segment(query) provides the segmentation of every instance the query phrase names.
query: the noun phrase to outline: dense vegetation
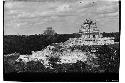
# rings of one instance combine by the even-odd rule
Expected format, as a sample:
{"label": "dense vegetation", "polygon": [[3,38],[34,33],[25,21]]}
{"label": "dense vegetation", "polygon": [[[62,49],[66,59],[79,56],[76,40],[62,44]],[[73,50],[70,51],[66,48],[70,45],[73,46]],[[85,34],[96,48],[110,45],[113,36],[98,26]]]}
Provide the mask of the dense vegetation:
{"label": "dense vegetation", "polygon": [[[80,37],[80,34],[79,34],[73,33],[75,34],[63,34],[47,35],[32,35],[28,36],[24,35],[4,35],[4,46],[2,47],[4,47],[3,51],[4,49],[3,53],[6,54],[8,54],[16,52],[22,54],[31,54],[31,51],[36,51],[41,50],[47,46],[52,44],[53,43],[57,43],[64,42],[70,38]],[[115,37],[115,41],[118,42],[119,40],[119,33],[103,33],[103,36],[106,37]]]}
{"label": "dense vegetation", "polygon": [[115,38],[115,42],[119,42],[120,40],[120,33],[119,32],[113,33],[106,33],[104,32],[102,33],[103,37],[114,37]]}
{"label": "dense vegetation", "polygon": [[[98,49],[96,53],[97,59],[91,59],[85,62],[79,61],[76,62],[78,63],[62,64],[58,64],[56,63],[60,60],[59,59],[57,56],[56,58],[52,57],[48,60],[51,62],[48,62],[52,65],[52,69],[50,68],[45,68],[45,67],[41,62],[37,61],[31,61],[27,63],[21,62],[23,61],[18,62],[14,61],[19,57],[16,57],[20,55],[19,54],[11,56],[5,57],[4,58],[4,71],[5,73],[14,72],[43,72],[51,73],[66,72],[78,72],[99,73],[109,72],[114,73],[118,73],[119,71],[120,56],[119,45],[117,44],[113,45],[111,45],[107,46],[107,45],[95,47],[89,47],[89,46],[83,49],[82,48],[84,47],[78,47],[80,48],[76,47],[76,48],[89,51],[92,48]],[[93,67],[94,64],[99,65],[99,67]],[[87,64],[88,62],[93,64],[89,65]]]}
{"label": "dense vegetation", "polygon": [[[75,48],[84,51],[88,51],[89,53],[92,48],[93,48],[97,49],[96,56],[99,58],[96,60],[92,60],[92,63],[99,65],[101,65],[98,68],[94,67],[91,66],[86,64],[88,62],[84,62],[78,61],[77,63],[67,64],[56,64],[57,60],[58,61],[60,60],[57,58],[50,58],[50,64],[52,65],[53,69],[47,68],[41,63],[38,61],[39,62],[32,61],[27,63],[27,64],[21,61],[19,62],[14,61],[19,57],[16,57],[20,55],[21,54],[31,54],[31,51],[38,51],[43,49],[47,46],[52,44],[53,43],[57,43],[64,42],[70,38],[80,37],[80,34],[73,33],[75,34],[63,34],[45,35],[32,35],[28,36],[24,35],[5,35],[4,38],[4,55],[7,54],[16,53],[20,53],[13,56],[4,57],[4,71],[5,73],[12,72],[56,72],[54,73],[61,72],[95,72],[93,73],[100,72],[113,72],[118,73],[119,71],[119,65],[120,59],[119,61],[120,55],[119,44],[117,44],[106,46],[107,45],[94,47],[88,46],[78,46],[70,48],[73,50]],[[119,42],[119,37],[120,39],[119,33],[102,33],[104,37],[115,37],[115,42]]]}

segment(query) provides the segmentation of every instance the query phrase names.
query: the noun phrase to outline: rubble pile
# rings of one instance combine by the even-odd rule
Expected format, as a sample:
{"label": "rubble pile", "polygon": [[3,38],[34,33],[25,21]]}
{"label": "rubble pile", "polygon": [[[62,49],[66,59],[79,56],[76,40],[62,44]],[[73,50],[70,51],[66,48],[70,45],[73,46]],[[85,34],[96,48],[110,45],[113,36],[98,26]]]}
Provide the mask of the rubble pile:
{"label": "rubble pile", "polygon": [[[69,48],[70,44],[71,43],[67,44],[69,43],[66,44],[65,43],[69,41],[69,40],[65,42],[64,43],[64,44],[60,43],[62,44],[56,44],[56,46],[52,46],[50,45],[48,46],[44,49],[40,51],[36,51],[35,53],[33,50],[31,55],[20,55],[20,57],[15,61],[19,62],[21,58],[22,60],[22,61],[26,63],[30,61],[39,61],[46,67],[50,67],[51,64],[49,64],[49,60],[51,57],[55,58],[59,58],[59,62],[58,60],[57,64],[73,63],[77,63],[75,62],[80,61],[84,62],[88,60],[88,56],[91,56],[93,58],[97,58],[95,55],[95,54],[88,52],[84,52],[80,50],[77,49],[73,50],[72,50]],[[61,48],[59,49],[57,45],[60,45]]]}

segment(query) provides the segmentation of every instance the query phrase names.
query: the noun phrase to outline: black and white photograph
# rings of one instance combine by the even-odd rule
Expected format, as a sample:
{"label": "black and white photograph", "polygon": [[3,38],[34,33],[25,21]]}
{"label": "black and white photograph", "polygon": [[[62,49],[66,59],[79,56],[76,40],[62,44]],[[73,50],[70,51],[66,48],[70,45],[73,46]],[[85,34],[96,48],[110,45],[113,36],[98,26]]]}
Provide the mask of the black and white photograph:
{"label": "black and white photograph", "polygon": [[119,82],[120,57],[120,32],[121,28],[120,22],[121,8],[120,10],[121,4],[121,0],[4,0],[3,3],[3,80],[6,81],[30,82]]}

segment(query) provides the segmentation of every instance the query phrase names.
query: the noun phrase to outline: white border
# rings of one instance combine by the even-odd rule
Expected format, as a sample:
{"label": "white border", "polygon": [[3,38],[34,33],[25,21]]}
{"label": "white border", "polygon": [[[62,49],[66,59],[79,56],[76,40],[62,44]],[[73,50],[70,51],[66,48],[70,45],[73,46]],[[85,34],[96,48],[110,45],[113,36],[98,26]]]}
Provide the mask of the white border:
{"label": "white border", "polygon": [[[125,0],[122,0],[121,3],[121,29],[120,42],[121,40],[120,45],[120,73],[119,76],[120,74],[119,81],[120,83],[124,83],[125,81],[125,63],[124,65],[125,61]],[[3,80],[3,0],[0,0],[0,83],[3,83],[4,82],[4,83],[8,81],[4,81]],[[13,83],[12,80],[11,83]],[[35,81],[34,83],[36,83]],[[89,83],[88,81],[87,83]],[[114,83],[116,83],[115,81]]]}
{"label": "white border", "polygon": [[4,1],[0,0],[0,83],[2,82],[3,78],[3,2]]}
{"label": "white border", "polygon": [[120,45],[120,73],[119,71],[120,75],[119,73],[120,77],[119,75],[119,81],[120,83],[124,83],[125,81],[125,75],[124,77],[125,73],[125,63],[124,65],[125,61],[124,58],[125,60],[125,0],[122,0],[121,3],[121,34],[120,39],[121,37],[120,42],[121,40]]}

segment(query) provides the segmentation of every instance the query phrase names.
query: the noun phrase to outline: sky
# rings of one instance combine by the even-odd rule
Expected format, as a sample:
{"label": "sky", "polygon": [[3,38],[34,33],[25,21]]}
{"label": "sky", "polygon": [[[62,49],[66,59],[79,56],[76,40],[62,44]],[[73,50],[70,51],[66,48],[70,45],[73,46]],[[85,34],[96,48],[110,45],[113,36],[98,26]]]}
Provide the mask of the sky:
{"label": "sky", "polygon": [[96,22],[97,26],[100,30],[102,32],[119,32],[119,5],[118,0],[17,0],[6,0],[4,6],[4,35],[17,35],[17,34],[21,35],[25,35],[42,34],[44,30],[46,30],[47,27],[53,27],[54,30],[59,34],[67,34],[76,33],[79,31],[80,27],[80,26],[85,19],[89,19],[89,18]]}

